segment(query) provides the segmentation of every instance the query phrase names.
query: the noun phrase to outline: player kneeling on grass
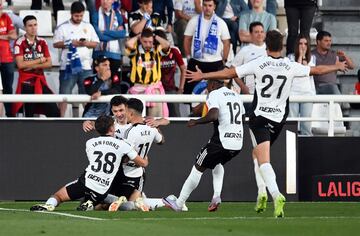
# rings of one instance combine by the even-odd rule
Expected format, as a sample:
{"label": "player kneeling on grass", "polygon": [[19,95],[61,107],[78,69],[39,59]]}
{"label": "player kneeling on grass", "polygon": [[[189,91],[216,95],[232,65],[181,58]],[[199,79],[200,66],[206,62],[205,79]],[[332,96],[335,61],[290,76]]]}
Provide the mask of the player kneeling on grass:
{"label": "player kneeling on grass", "polygon": [[243,144],[243,122],[242,118],[245,111],[243,104],[239,95],[231,90],[223,86],[223,81],[214,80],[208,82],[208,88],[209,94],[206,103],[209,111],[205,117],[195,120],[190,120],[187,125],[191,127],[199,124],[203,124],[213,122],[214,126],[214,133],[205,147],[203,147],[196,158],[196,162],[183,186],[179,196],[177,199],[171,195],[163,199],[164,204],[168,207],[176,211],[181,211],[184,204],[192,192],[199,183],[203,172],[207,169],[212,169],[214,193],[213,198],[208,208],[209,211],[216,211],[221,201],[220,195],[222,188],[224,172],[223,164],[229,161],[239,153]]}
{"label": "player kneeling on grass", "polygon": [[109,116],[100,116],[95,122],[95,128],[100,136],[89,140],[86,143],[86,151],[89,163],[89,164],[84,173],[76,180],[63,187],[47,200],[46,204],[35,205],[30,208],[31,211],[52,211],[62,202],[84,198],[84,202],[76,209],[82,211],[93,210],[93,206],[102,201],[108,196],[108,191],[121,163],[125,161],[124,157],[125,155],[138,166],[146,167],[148,164],[148,159],[140,157],[134,149],[125,141],[114,138],[114,133],[115,131],[113,118]]}

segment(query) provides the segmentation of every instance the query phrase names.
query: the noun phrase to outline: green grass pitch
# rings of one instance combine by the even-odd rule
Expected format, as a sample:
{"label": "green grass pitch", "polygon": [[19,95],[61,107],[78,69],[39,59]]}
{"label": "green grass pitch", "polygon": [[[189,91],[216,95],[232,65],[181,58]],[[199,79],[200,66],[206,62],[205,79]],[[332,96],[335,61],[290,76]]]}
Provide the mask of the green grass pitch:
{"label": "green grass pitch", "polygon": [[287,203],[285,207],[285,218],[277,219],[272,217],[273,205],[269,202],[267,212],[257,215],[253,209],[254,203],[237,203],[226,202],[222,204],[217,212],[207,212],[207,203],[188,203],[189,211],[177,213],[165,208],[150,212],[107,212],[103,211],[81,212],[76,211],[77,202],[64,203],[52,213],[40,213],[27,211],[34,202],[0,202],[0,236],[21,235],[62,235],[68,236],[75,235],[86,236],[125,235],[132,236],[139,235],[146,236],[207,235],[244,235],[248,236],[267,235],[271,236],[296,235],[306,236],[310,235],[323,236],[327,235],[355,236],[360,235],[360,204],[355,202],[349,203],[332,202],[312,203],[295,202]]}

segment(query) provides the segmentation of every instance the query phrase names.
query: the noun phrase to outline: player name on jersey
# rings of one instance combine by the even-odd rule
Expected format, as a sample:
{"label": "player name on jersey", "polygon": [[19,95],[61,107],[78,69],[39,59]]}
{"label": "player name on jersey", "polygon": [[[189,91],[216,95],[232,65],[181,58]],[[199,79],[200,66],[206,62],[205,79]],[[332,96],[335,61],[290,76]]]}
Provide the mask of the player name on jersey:
{"label": "player name on jersey", "polygon": [[281,62],[267,61],[259,65],[259,68],[262,69],[263,69],[269,66],[280,67],[282,67],[289,71],[291,68],[288,64],[280,61]]}
{"label": "player name on jersey", "polygon": [[119,145],[115,143],[114,143],[111,141],[100,140],[100,141],[95,142],[91,145],[94,147],[98,146],[99,145],[107,145],[113,147],[117,150],[119,149]]}

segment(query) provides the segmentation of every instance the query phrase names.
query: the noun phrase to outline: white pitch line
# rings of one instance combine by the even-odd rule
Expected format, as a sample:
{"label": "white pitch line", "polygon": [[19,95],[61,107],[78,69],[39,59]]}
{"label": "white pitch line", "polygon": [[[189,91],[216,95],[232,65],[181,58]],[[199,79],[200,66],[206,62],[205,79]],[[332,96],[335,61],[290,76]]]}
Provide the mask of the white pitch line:
{"label": "white pitch line", "polygon": [[[84,219],[91,220],[105,220],[107,219],[92,217],[84,216],[71,214],[69,213],[54,212],[44,211],[33,211],[33,212],[46,214],[57,215],[69,217],[74,218]],[[0,211],[9,211],[26,212],[31,212],[31,211],[23,209],[18,209],[4,208],[0,208]]]}

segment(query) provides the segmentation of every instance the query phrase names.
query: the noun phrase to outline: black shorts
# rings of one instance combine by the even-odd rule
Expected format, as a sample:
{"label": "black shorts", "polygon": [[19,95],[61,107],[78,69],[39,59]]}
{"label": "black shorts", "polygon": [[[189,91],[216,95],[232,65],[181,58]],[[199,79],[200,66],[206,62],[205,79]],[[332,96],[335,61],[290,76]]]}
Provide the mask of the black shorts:
{"label": "black shorts", "polygon": [[262,116],[256,116],[252,113],[249,118],[249,122],[250,134],[252,140],[253,146],[254,147],[258,146],[257,145],[266,141],[270,141],[271,146],[277,138],[281,132],[282,128],[284,124],[283,122],[279,123],[276,122],[268,119]]}
{"label": "black shorts", "polygon": [[145,171],[143,175],[143,176],[134,178],[125,176],[122,169],[119,169],[118,173],[117,173],[113,182],[110,189],[109,193],[116,196],[125,196],[128,200],[131,195],[132,195],[135,190],[141,191],[142,193],[145,180]]}
{"label": "black shorts", "polygon": [[228,150],[218,145],[210,143],[209,143],[204,147],[203,147],[198,155],[197,154],[196,160],[196,164],[202,167],[210,169],[214,169],[216,165],[220,163],[223,165],[227,162],[229,161],[239,153],[240,153],[240,150]]}
{"label": "black shorts", "polygon": [[85,186],[85,182],[84,173],[83,175],[78,178],[78,179],[74,181],[69,183],[65,186],[68,194],[70,198],[70,200],[77,200],[81,198],[85,198],[85,201],[90,200],[94,202],[95,204],[100,202],[106,198],[107,194],[108,193],[102,194],[98,193],[90,189]]}

